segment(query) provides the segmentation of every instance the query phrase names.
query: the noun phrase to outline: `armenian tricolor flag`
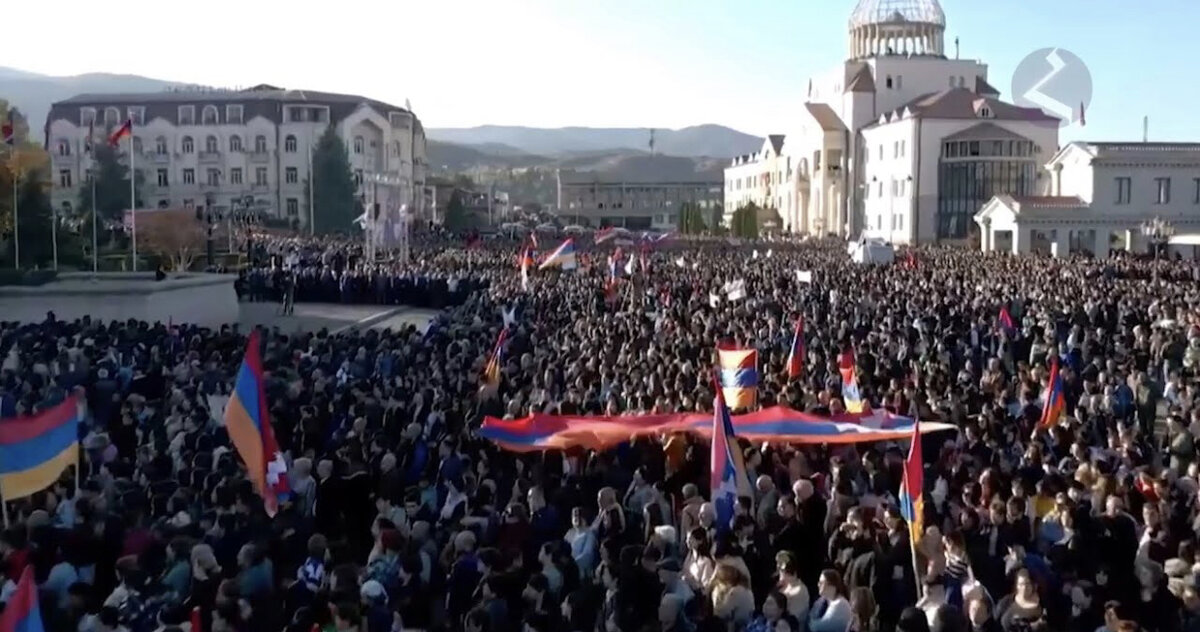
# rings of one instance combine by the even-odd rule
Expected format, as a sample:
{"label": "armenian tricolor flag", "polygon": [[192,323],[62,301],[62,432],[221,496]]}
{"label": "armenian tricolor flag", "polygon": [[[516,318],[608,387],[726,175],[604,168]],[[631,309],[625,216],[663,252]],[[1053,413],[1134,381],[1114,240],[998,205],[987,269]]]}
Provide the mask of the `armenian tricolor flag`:
{"label": "armenian tricolor flag", "polygon": [[0,617],[0,632],[44,632],[45,629],[40,612],[38,587],[34,581],[32,564],[24,568],[16,589],[7,602],[4,610]]}
{"label": "armenian tricolor flag", "polygon": [[110,135],[109,140],[109,144],[114,147],[118,146],[121,139],[132,134],[133,124],[131,119],[127,119],[123,124]]}
{"label": "armenian tricolor flag", "polygon": [[1050,377],[1042,413],[1038,426],[1042,428],[1046,428],[1054,426],[1065,412],[1065,400],[1064,387],[1059,370],[1059,359],[1053,358],[1051,364]]}
{"label": "armenian tricolor flag", "polygon": [[572,270],[576,269],[577,265],[575,244],[572,238],[567,238],[555,250],[548,254],[539,266],[539,270],[558,265],[564,270]]}
{"label": "armenian tricolor flag", "polygon": [[852,350],[846,350],[839,357],[839,369],[842,379],[842,396],[847,412],[860,413],[865,410],[866,405],[858,388],[856,374],[856,362]]}
{"label": "armenian tricolor flag", "polygon": [[717,514],[716,526],[720,530],[728,529],[734,515],[734,509],[738,496],[754,496],[747,474],[741,450],[736,440],[730,413],[722,393],[723,389],[718,385],[714,399],[714,410],[712,422],[710,497]]}
{"label": "armenian tricolor flag", "polygon": [[603,243],[616,237],[617,235],[616,231],[614,227],[609,226],[597,230],[594,235],[594,243],[599,244]]}
{"label": "armenian tricolor flag", "polygon": [[618,248],[616,252],[608,257],[608,278],[605,285],[605,291],[606,299],[610,302],[614,301],[617,295],[618,275],[618,263],[620,256],[620,249]]}
{"label": "armenian tricolor flag", "polygon": [[743,349],[727,347],[718,347],[719,385],[725,402],[731,407],[737,409],[749,409],[755,405],[757,398],[757,351],[753,349]]}
{"label": "armenian tricolor flag", "polygon": [[798,317],[795,325],[793,338],[790,349],[787,364],[788,378],[793,379],[798,378],[802,375],[806,359],[806,350],[803,325],[803,316]]}
{"label": "armenian tricolor flag", "polygon": [[508,329],[506,327],[501,329],[484,370],[485,385],[489,388],[494,389],[498,389],[500,384],[504,345],[507,341]]}
{"label": "armenian tricolor flag", "polygon": [[1010,336],[1015,334],[1017,330],[1015,323],[1007,307],[1001,307],[998,316],[999,324]]}
{"label": "armenian tricolor flag", "polygon": [[533,259],[529,248],[525,248],[522,253],[519,260],[519,265],[521,277],[522,289],[527,292],[529,288],[529,268],[533,263]]}
{"label": "armenian tricolor flag", "polygon": [[255,330],[250,334],[241,366],[237,375],[234,390],[225,408],[223,421],[232,443],[246,465],[248,476],[254,488],[264,499],[264,507],[268,515],[274,516],[281,501],[290,495],[286,463],[273,434],[265,391],[263,371],[259,348],[260,334]]}
{"label": "armenian tricolor flag", "polygon": [[923,495],[923,463],[919,420],[914,420],[910,449],[904,465],[903,477],[899,496],[900,510],[903,517],[908,523],[910,532],[910,541],[915,547],[924,532],[923,523],[924,510]]}
{"label": "armenian tricolor flag", "polygon": [[69,397],[60,404],[35,415],[0,420],[0,494],[5,502],[32,495],[54,484],[67,468],[79,463],[79,440],[80,407],[77,397]]}

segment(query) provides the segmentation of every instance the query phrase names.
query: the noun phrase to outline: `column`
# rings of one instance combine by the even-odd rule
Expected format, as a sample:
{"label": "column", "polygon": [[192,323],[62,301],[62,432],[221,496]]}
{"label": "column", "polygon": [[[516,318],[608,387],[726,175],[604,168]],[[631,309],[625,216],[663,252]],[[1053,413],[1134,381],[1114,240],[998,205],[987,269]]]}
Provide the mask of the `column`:
{"label": "column", "polygon": [[991,223],[990,219],[985,219],[982,224],[981,231],[981,251],[985,253],[992,252],[994,249],[994,235],[991,227]]}
{"label": "column", "polygon": [[1135,229],[1126,229],[1124,233],[1125,248],[1128,253],[1133,254],[1140,254],[1143,249],[1143,240],[1139,230]]}
{"label": "column", "polygon": [[1096,259],[1108,259],[1110,251],[1111,230],[1106,227],[1096,228],[1095,234],[1095,238],[1093,246],[1093,252]]}
{"label": "column", "polygon": [[1055,238],[1052,244],[1052,256],[1056,258],[1064,258],[1069,256],[1069,240],[1070,230],[1066,228],[1060,227],[1055,230]]}
{"label": "column", "polygon": [[1012,245],[1012,254],[1017,255],[1023,254],[1029,252],[1031,238],[1030,229],[1015,224],[1012,230],[1012,237],[1011,241]]}

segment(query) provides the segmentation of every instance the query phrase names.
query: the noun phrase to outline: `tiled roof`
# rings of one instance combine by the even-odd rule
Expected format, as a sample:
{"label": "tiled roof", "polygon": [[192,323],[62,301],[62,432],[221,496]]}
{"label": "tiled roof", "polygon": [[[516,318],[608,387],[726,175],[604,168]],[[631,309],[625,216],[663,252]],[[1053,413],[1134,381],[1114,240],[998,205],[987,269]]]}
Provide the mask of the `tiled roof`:
{"label": "tiled roof", "polygon": [[[911,110],[916,117],[942,119],[970,119],[983,118],[1001,120],[1040,122],[1056,122],[1060,120],[1036,108],[1026,108],[1007,103],[995,97],[978,94],[966,88],[951,88],[934,93],[923,95],[887,114],[889,118],[906,110]],[[986,107],[990,115],[985,117],[980,113]]]}
{"label": "tiled roof", "polygon": [[768,135],[767,139],[775,153],[777,154],[781,153],[784,145],[785,135],[779,134],[774,134],[772,135]]}
{"label": "tiled roof", "polygon": [[1023,206],[1028,206],[1034,208],[1070,208],[1087,206],[1085,202],[1077,196],[1010,196],[1013,201]]}
{"label": "tiled roof", "polygon": [[875,85],[870,67],[868,64],[862,63],[856,72],[853,65],[847,65],[847,77],[845,84],[844,92],[875,92]]}
{"label": "tiled roof", "polygon": [[986,96],[999,97],[1000,93],[997,89],[992,86],[981,76],[976,76],[975,81],[975,93]]}
{"label": "tiled roof", "polygon": [[943,141],[986,140],[1030,140],[1020,135],[989,122],[984,122],[967,128],[945,137]]}

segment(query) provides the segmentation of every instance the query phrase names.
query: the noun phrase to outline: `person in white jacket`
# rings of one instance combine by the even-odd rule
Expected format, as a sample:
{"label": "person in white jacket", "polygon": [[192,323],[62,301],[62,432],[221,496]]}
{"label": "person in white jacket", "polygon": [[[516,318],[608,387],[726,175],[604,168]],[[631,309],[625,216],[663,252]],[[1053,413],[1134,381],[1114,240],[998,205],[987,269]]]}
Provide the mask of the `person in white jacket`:
{"label": "person in white jacket", "polygon": [[821,573],[818,583],[819,597],[812,606],[808,615],[808,632],[846,632],[852,618],[852,611],[848,602],[846,586],[839,573],[834,570],[826,570]]}

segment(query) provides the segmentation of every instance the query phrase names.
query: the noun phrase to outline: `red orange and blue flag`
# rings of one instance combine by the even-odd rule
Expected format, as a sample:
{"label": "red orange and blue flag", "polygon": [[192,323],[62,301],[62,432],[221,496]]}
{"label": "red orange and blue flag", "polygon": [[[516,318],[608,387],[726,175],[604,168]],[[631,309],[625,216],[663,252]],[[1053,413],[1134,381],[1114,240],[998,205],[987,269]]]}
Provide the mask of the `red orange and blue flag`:
{"label": "red orange and blue flag", "polygon": [[490,388],[494,389],[498,389],[500,384],[504,345],[507,340],[508,329],[504,326],[499,333],[492,352],[485,367],[484,372],[485,385]]}
{"label": "red orange and blue flag", "polygon": [[866,403],[863,399],[857,383],[856,368],[856,361],[852,349],[843,352],[839,357],[839,369],[842,379],[842,399],[847,411],[853,413],[862,413],[866,408]]}
{"label": "red orange and blue flag", "polygon": [[572,238],[566,238],[555,250],[548,254],[539,266],[539,271],[554,266],[558,266],[565,270],[573,270],[577,268],[576,250],[574,242]]}
{"label": "red orange and blue flag", "polygon": [[78,441],[79,437],[80,409],[77,397],[70,397],[58,405],[34,415],[0,420],[0,496],[6,501],[27,497],[45,489],[55,483],[67,468],[78,464],[79,456]]}
{"label": "red orange and blue flag", "polygon": [[265,391],[263,370],[259,347],[260,337],[258,330],[250,333],[242,363],[236,378],[234,390],[225,409],[223,421],[231,441],[246,466],[249,478],[256,492],[262,496],[267,514],[273,517],[278,510],[279,503],[290,496],[286,462],[273,434]]}
{"label": "red orange and blue flag", "polygon": [[1058,358],[1052,359],[1049,381],[1042,413],[1037,427],[1046,428],[1054,426],[1065,412],[1066,403],[1063,383],[1059,370],[1059,363]]}
{"label": "red orange and blue flag", "polygon": [[26,566],[20,578],[15,591],[7,601],[4,611],[0,615],[0,632],[44,632],[45,629],[40,611],[38,587],[34,580],[32,566]]}
{"label": "red orange and blue flag", "polygon": [[799,316],[795,324],[793,339],[791,345],[787,363],[788,377],[792,379],[798,378],[802,375],[806,359],[806,349],[804,335],[804,329],[803,316]]}
{"label": "red orange and blue flag", "polygon": [[717,513],[716,527],[720,530],[728,529],[734,515],[734,509],[738,496],[753,496],[740,447],[737,442],[729,409],[726,404],[718,377],[715,391],[710,465],[710,499]]}
{"label": "red orange and blue flag", "polygon": [[923,491],[924,487],[923,476],[923,463],[919,420],[914,420],[910,448],[905,462],[899,497],[901,515],[908,522],[910,533],[910,541],[915,545],[924,533],[923,522],[924,512]]}
{"label": "red orange and blue flag", "polygon": [[1007,307],[1001,307],[999,313],[998,319],[1001,326],[1005,331],[1011,335],[1015,334],[1017,330],[1015,323]]}
{"label": "red orange and blue flag", "polygon": [[117,129],[112,133],[108,141],[111,146],[115,147],[119,145],[120,140],[127,136],[132,135],[133,124],[131,119],[126,119],[126,121]]}
{"label": "red orange and blue flag", "polygon": [[744,349],[727,346],[718,346],[718,382],[724,401],[734,409],[750,409],[756,404],[758,379],[757,364],[757,351],[753,349]]}

